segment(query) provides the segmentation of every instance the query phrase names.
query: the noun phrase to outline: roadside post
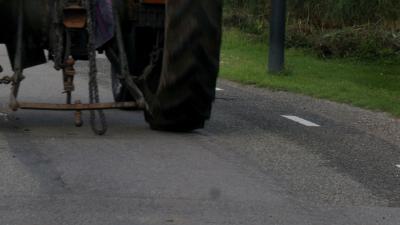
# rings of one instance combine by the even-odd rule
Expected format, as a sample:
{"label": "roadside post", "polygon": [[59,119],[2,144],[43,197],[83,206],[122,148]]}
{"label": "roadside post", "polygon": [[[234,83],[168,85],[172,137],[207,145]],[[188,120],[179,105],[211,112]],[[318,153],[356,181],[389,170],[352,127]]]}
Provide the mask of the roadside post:
{"label": "roadside post", "polygon": [[272,0],[272,10],[270,22],[270,35],[269,33],[270,39],[269,60],[268,71],[271,73],[278,73],[284,71],[285,57],[285,33],[286,27],[285,29],[286,19],[286,0]]}

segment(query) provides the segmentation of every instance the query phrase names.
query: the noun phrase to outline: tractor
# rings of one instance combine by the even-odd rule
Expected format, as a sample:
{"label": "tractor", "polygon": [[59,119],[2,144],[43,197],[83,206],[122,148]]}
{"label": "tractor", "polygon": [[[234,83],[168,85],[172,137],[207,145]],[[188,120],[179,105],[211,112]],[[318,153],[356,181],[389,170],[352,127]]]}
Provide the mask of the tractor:
{"label": "tractor", "polygon": [[[82,125],[82,111],[90,111],[90,121],[93,131],[100,135],[106,133],[107,128],[104,110],[111,109],[126,109],[143,110],[145,119],[152,129],[177,132],[186,132],[203,128],[211,113],[219,67],[221,40],[222,0],[12,0],[0,0],[0,43],[6,45],[13,71],[13,75],[0,77],[0,83],[12,85],[9,105],[12,110],[28,109],[33,110],[63,110],[75,112],[75,122],[78,127]],[[25,102],[18,101],[18,95],[20,84],[28,74],[24,74],[24,69],[49,62],[54,62],[54,68],[62,73],[66,102],[58,104]],[[97,79],[97,66],[96,55],[100,53],[104,53],[111,64],[110,79],[115,102],[106,103],[100,102]],[[89,61],[89,102],[83,103],[73,98],[75,69],[74,65],[77,60]]]}

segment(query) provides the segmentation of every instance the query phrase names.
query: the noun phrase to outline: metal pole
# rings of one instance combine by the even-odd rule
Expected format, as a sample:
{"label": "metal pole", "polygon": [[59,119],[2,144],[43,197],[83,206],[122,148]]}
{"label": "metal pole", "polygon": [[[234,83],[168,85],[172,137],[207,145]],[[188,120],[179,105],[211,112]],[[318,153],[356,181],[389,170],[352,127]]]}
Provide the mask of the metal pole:
{"label": "metal pole", "polygon": [[10,101],[9,105],[11,109],[15,110],[17,107],[17,99],[19,91],[21,81],[24,79],[23,72],[24,68],[23,67],[23,49],[24,21],[24,2],[23,0],[19,0],[18,3],[18,11],[17,34],[16,47],[13,67],[14,75],[12,76],[13,82],[11,90]]}
{"label": "metal pole", "polygon": [[285,33],[286,11],[286,0],[272,0],[272,10],[270,22],[270,43],[269,58],[269,62],[268,71],[271,73],[278,73],[284,71],[285,55]]}

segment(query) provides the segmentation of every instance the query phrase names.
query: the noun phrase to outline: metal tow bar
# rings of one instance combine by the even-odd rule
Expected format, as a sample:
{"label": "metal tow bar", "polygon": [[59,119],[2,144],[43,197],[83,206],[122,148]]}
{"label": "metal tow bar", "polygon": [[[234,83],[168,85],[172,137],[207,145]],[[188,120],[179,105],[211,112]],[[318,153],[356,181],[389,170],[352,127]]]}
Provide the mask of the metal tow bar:
{"label": "metal tow bar", "polygon": [[135,102],[128,102],[106,103],[101,103],[83,104],[79,102],[77,102],[74,104],[58,104],[44,103],[22,102],[18,102],[18,109],[41,110],[66,111],[75,111],[80,110],[80,111],[84,110],[86,111],[95,110],[118,109],[141,109],[140,105]]}
{"label": "metal tow bar", "polygon": [[16,106],[13,110],[23,109],[28,110],[40,110],[63,111],[75,111],[75,125],[80,128],[83,124],[82,117],[82,111],[94,111],[98,110],[121,109],[142,110],[146,107],[136,102],[120,102],[106,103],[102,103],[82,104],[79,100],[72,104],[59,104],[45,103],[23,102],[16,102]]}

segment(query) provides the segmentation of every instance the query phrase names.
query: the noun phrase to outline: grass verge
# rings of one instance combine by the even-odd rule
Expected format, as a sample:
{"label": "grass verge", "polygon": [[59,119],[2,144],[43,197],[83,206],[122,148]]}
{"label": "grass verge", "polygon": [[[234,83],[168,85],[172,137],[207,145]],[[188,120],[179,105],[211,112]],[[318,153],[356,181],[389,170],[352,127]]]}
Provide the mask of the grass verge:
{"label": "grass verge", "polygon": [[266,70],[268,50],[268,46],[258,37],[246,34],[234,29],[229,29],[224,32],[221,63],[221,77],[230,80],[272,89],[300,93],[311,96],[346,103],[365,108],[378,111],[384,111],[400,118],[400,63],[390,62],[381,60],[377,61],[362,62],[350,59],[332,59],[326,60],[317,58],[303,51],[299,50],[291,49],[286,52],[286,65],[287,71],[279,75],[275,75],[267,74]]}

